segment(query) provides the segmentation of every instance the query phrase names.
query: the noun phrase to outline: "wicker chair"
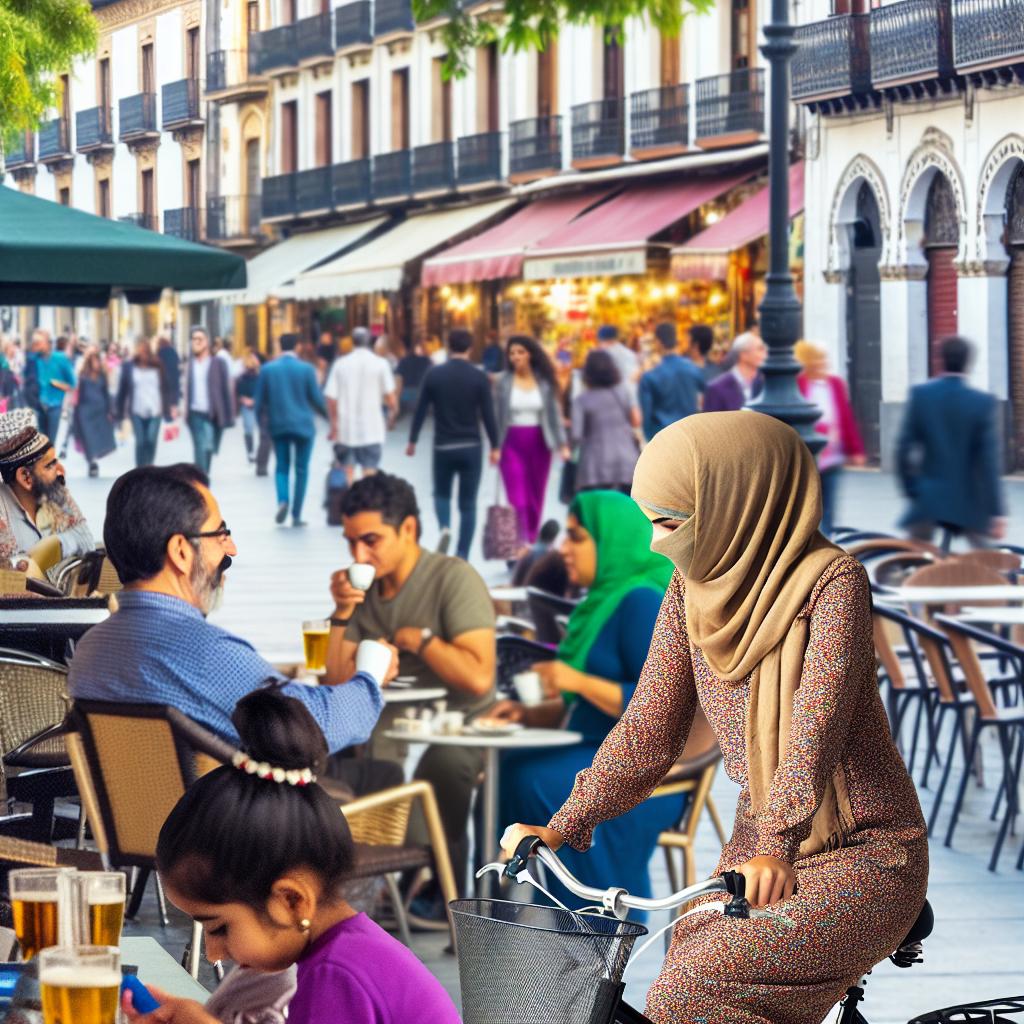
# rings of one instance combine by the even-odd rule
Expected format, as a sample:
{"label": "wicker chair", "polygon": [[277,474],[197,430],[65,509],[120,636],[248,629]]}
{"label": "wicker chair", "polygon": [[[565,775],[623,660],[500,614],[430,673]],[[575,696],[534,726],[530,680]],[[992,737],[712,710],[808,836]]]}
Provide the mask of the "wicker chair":
{"label": "wicker chair", "polygon": [[1007,576],[1015,575],[1022,570],[1022,560],[1020,555],[1007,551],[992,549],[979,549],[953,556],[952,561],[984,566]]}
{"label": "wicker chair", "polygon": [[879,587],[897,587],[902,585],[908,576],[920,568],[937,563],[935,557],[926,552],[905,552],[896,554],[888,554],[871,563],[868,572],[871,582]]}
{"label": "wicker chair", "polygon": [[80,597],[95,595],[108,595],[118,593],[123,587],[114,565],[101,549],[84,556],[72,583],[69,596]]}

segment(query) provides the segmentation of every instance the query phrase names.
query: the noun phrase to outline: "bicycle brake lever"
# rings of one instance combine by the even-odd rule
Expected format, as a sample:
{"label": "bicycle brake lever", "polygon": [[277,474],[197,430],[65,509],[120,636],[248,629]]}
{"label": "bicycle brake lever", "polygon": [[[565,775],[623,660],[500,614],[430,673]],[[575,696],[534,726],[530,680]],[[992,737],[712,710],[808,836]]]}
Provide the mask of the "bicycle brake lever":
{"label": "bicycle brake lever", "polygon": [[478,879],[491,871],[500,875],[505,871],[506,865],[500,862],[492,862],[482,866],[477,871],[474,877]]}

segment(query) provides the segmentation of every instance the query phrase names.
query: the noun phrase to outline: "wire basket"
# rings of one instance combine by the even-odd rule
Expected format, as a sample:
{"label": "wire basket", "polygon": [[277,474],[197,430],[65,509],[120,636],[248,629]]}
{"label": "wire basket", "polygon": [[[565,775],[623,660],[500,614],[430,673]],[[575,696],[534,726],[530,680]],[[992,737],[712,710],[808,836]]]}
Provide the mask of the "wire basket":
{"label": "wire basket", "polygon": [[611,1019],[608,1000],[615,997],[634,942],[648,932],[643,925],[613,918],[524,903],[481,899],[454,900],[450,905],[456,934],[464,1024],[597,1024]]}

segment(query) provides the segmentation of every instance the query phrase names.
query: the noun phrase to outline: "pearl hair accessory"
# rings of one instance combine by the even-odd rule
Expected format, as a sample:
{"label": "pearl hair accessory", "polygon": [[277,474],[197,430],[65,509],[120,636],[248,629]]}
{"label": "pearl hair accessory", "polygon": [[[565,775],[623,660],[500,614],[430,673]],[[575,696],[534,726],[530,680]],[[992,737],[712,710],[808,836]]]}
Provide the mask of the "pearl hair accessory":
{"label": "pearl hair accessory", "polygon": [[255,775],[261,779],[274,782],[279,784],[284,783],[294,786],[302,787],[315,783],[317,778],[310,768],[298,769],[289,769],[273,766],[266,762],[257,762],[241,751],[237,751],[232,756],[231,763],[235,768],[243,771],[247,774]]}

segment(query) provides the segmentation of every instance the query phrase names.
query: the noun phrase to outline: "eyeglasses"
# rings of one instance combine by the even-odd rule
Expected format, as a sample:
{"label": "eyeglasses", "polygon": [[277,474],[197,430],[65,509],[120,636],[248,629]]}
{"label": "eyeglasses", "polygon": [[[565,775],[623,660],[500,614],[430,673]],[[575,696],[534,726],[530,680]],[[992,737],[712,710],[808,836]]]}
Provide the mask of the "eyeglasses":
{"label": "eyeglasses", "polygon": [[215,530],[201,532],[193,534],[185,535],[186,539],[214,538],[225,539],[231,537],[231,530],[225,525],[223,525]]}

